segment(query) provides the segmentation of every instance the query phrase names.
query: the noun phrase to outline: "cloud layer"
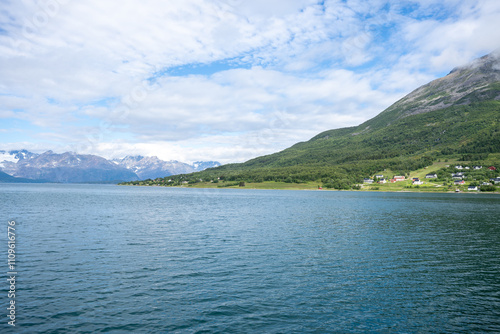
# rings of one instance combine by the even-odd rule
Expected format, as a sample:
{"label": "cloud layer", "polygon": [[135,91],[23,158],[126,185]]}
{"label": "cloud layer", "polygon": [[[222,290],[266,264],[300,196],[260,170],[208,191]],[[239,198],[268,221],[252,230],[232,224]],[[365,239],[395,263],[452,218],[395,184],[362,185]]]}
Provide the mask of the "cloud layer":
{"label": "cloud layer", "polygon": [[500,17],[500,3],[494,0],[466,1],[340,1],[279,0],[275,1],[205,0],[169,1],[150,0],[121,2],[52,0],[36,2],[6,0],[0,15],[0,145],[4,149],[15,148],[69,150],[115,157],[138,153],[185,161],[206,160],[234,162],[277,151],[329,129],[354,125],[374,116],[406,93],[462,64],[499,47],[500,29],[494,29]]}

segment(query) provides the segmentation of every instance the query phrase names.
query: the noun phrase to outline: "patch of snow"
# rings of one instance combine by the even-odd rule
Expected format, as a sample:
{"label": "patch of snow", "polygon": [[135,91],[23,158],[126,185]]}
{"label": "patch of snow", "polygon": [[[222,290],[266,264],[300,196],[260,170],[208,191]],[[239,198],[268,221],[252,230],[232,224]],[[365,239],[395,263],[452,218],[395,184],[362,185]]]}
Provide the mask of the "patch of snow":
{"label": "patch of snow", "polygon": [[0,151],[0,162],[12,162],[16,163],[20,160],[16,158],[15,155],[13,155],[9,153],[4,151]]}

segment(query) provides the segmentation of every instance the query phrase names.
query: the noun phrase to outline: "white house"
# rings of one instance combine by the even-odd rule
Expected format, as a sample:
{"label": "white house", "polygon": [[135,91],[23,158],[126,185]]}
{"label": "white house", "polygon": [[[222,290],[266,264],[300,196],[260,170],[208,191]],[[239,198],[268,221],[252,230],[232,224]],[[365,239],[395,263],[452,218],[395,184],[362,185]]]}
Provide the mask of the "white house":
{"label": "white house", "polygon": [[428,179],[437,178],[437,174],[433,173],[435,174],[427,174],[426,177]]}
{"label": "white house", "polygon": [[478,187],[476,186],[469,186],[468,189],[468,191],[477,191],[478,189]]}

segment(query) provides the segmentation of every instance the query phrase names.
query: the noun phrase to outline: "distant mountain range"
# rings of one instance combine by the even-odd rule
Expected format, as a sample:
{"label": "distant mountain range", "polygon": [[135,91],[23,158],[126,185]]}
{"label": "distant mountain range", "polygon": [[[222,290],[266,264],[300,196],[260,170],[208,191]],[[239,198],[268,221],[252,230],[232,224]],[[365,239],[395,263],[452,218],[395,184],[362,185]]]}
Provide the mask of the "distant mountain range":
{"label": "distant mountain range", "polygon": [[191,165],[176,161],[163,161],[156,157],[128,156],[122,159],[108,160],[102,157],[94,155],[82,155],[71,152],[59,154],[49,151],[39,154],[30,152],[26,150],[13,150],[11,151],[0,151],[0,182],[48,182],[71,183],[118,182],[163,177],[175,174],[201,171],[207,168],[220,166],[220,163],[214,161],[204,162],[196,162]]}
{"label": "distant mountain range", "polygon": [[190,173],[204,170],[208,168],[219,167],[221,164],[215,161],[202,162],[204,161],[199,161],[192,164],[183,163],[175,160],[169,161],[165,161],[161,160],[155,156],[150,157],[138,156],[128,156],[122,159],[115,159],[113,160],[117,165],[132,171],[141,179],[153,179],[173,175]]}

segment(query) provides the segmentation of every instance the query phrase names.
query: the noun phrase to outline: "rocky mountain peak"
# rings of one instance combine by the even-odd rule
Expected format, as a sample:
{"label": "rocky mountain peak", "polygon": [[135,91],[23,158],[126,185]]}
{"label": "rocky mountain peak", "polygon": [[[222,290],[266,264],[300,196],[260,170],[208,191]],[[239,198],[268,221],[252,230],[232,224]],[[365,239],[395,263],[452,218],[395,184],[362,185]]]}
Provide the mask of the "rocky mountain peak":
{"label": "rocky mountain peak", "polygon": [[474,60],[468,64],[453,69],[447,76],[435,80],[418,88],[394,104],[385,111],[381,115],[390,113],[393,114],[393,119],[397,119],[409,116],[428,112],[449,107],[455,105],[467,105],[474,102],[478,102],[486,100],[500,100],[500,52],[495,52]]}

